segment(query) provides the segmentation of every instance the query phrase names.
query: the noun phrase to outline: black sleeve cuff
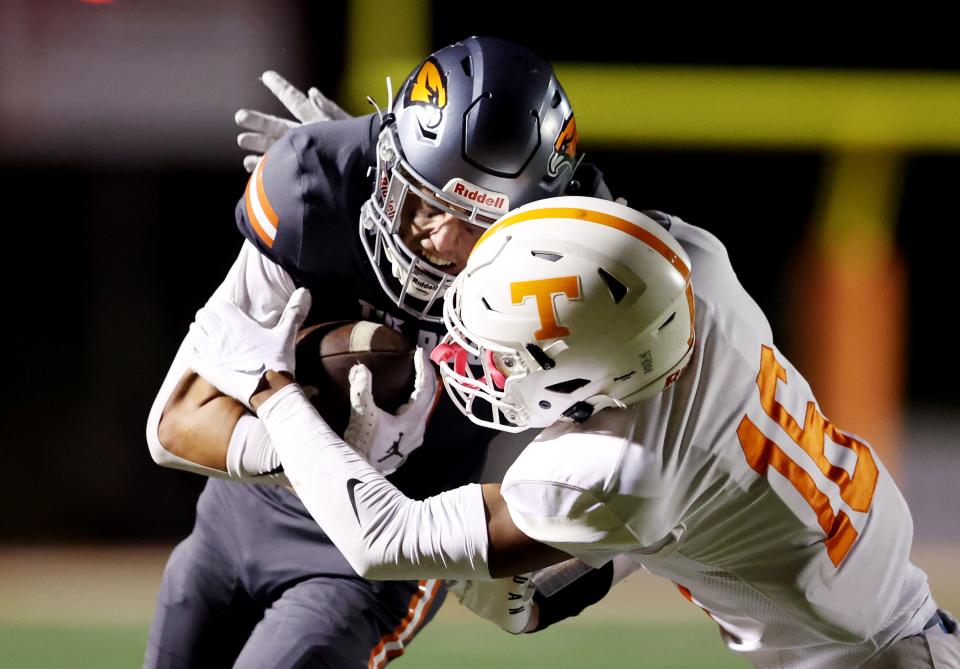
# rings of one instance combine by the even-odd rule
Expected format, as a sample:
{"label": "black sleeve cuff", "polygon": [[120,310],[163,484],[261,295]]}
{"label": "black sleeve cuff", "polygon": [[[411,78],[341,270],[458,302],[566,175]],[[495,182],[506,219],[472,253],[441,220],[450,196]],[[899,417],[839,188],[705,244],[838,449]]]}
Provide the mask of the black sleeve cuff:
{"label": "black sleeve cuff", "polygon": [[540,631],[561,620],[578,615],[587,607],[601,600],[609,591],[612,584],[613,574],[613,562],[611,561],[598,569],[591,570],[570,584],[548,597],[543,596],[540,592],[534,592],[533,601],[539,606],[539,618],[538,627],[531,632]]}

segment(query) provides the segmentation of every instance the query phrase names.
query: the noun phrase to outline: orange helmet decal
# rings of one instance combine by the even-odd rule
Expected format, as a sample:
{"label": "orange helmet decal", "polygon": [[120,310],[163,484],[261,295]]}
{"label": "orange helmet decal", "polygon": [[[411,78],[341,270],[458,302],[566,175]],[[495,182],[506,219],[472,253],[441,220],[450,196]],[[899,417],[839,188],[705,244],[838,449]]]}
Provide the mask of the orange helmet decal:
{"label": "orange helmet decal", "polygon": [[569,328],[558,325],[554,305],[554,295],[562,294],[572,301],[581,297],[579,276],[566,276],[562,277],[516,282],[510,283],[512,304],[519,305],[526,301],[527,297],[535,297],[541,327],[534,332],[534,338],[538,341],[566,336],[570,333]]}
{"label": "orange helmet decal", "polygon": [[429,57],[422,65],[415,75],[408,88],[406,103],[417,105],[429,108],[429,113],[423,115],[426,121],[424,125],[431,128],[437,127],[442,119],[442,110],[447,106],[447,87],[446,76],[435,59]]}
{"label": "orange helmet decal", "polygon": [[553,177],[558,176],[564,168],[573,169],[576,158],[577,145],[579,140],[575,118],[572,112],[565,120],[554,143],[554,152],[551,156],[548,163],[548,174]]}

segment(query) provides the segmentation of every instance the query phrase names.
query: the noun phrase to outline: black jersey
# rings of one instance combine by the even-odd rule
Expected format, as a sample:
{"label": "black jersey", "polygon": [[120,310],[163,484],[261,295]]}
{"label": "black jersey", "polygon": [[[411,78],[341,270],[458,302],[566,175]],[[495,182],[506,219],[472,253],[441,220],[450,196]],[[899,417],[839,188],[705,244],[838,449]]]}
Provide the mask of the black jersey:
{"label": "black jersey", "polygon": [[[251,178],[245,195],[237,207],[237,223],[242,233],[264,254],[291,275],[296,285],[308,288],[314,297],[307,324],[339,320],[369,320],[384,323],[400,331],[430,351],[444,331],[443,324],[417,320],[396,306],[383,292],[360,241],[358,232],[360,208],[372,191],[372,175],[368,169],[375,164],[374,152],[379,124],[376,115],[340,121],[310,124],[291,130],[271,148]],[[444,394],[426,429],[424,442],[389,479],[408,496],[419,499],[477,480],[488,443],[497,433],[472,424]]]}
{"label": "black jersey", "polygon": [[[310,289],[314,304],[306,323],[353,319],[371,320],[384,323],[402,332],[430,352],[445,331],[443,324],[418,320],[397,307],[383,292],[361,243],[358,227],[361,206],[371,194],[379,120],[375,114],[351,119],[303,125],[288,132],[270,149],[250,178],[244,198],[237,204],[237,223],[244,236],[292,277],[296,285]],[[427,427],[424,442],[389,479],[408,496],[419,499],[476,480],[484,459],[486,446],[497,433],[472,424],[444,394]],[[577,174],[581,192],[610,198],[598,170],[582,165]]]}

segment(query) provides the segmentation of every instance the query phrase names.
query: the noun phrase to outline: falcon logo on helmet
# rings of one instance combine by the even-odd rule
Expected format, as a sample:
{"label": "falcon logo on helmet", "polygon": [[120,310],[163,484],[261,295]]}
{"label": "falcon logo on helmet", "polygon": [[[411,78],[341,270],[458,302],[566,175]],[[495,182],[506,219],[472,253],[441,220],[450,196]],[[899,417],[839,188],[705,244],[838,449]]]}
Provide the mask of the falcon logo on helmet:
{"label": "falcon logo on helmet", "polygon": [[579,138],[575,119],[572,111],[569,116],[565,119],[562,127],[554,143],[554,153],[549,157],[547,172],[549,176],[554,177],[558,176],[562,170],[569,168],[572,172],[576,158],[576,151]]}
{"label": "falcon logo on helmet", "polygon": [[425,134],[432,134],[435,138],[435,133],[428,133],[426,129],[435,130],[443,120],[443,111],[447,104],[447,83],[446,78],[440,66],[434,58],[428,58],[423,64],[413,79],[412,84],[408,88],[406,103],[419,106],[418,117],[421,127]]}

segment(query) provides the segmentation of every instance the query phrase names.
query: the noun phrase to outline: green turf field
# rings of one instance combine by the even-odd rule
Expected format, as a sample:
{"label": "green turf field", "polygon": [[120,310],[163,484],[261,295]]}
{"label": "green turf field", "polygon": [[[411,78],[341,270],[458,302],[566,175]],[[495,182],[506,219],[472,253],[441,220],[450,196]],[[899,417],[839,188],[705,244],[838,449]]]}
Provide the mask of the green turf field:
{"label": "green turf field", "polygon": [[[146,636],[163,565],[171,547],[100,547],[88,548],[0,549],[0,669],[125,669],[141,666]],[[602,602],[578,617],[538,634],[513,637],[474,617],[455,601],[449,601],[409,647],[407,654],[390,664],[398,669],[539,668],[617,669],[746,668],[747,664],[724,649],[714,623],[698,608],[688,603],[670,583],[639,572],[618,587]],[[914,560],[927,571],[940,605],[960,611],[960,583],[953,577],[960,553],[956,546],[915,549]]]}
{"label": "green turf field", "polygon": [[[632,626],[624,624],[585,624],[514,638],[491,627],[487,629],[471,623],[453,623],[441,621],[427,627],[408,649],[408,653],[390,664],[398,669],[448,669],[452,667],[521,667],[529,669],[560,669],[564,667],[616,669],[624,668],[689,669],[694,666],[720,669],[749,667],[744,662],[725,652],[715,631],[705,627],[676,624]],[[10,626],[0,628],[0,666],[4,669],[42,669],[61,668],[124,669],[141,666],[146,629],[138,627],[32,627]]]}
{"label": "green turf field", "polygon": [[715,628],[708,624],[701,625],[677,623],[667,624],[585,623],[562,625],[531,636],[511,637],[491,626],[487,628],[470,623],[451,624],[442,621],[426,628],[410,648],[408,656],[395,662],[396,669],[455,667],[522,667],[526,669],[555,669],[567,667],[606,669],[637,669],[643,667],[662,669],[686,669],[704,667],[720,669],[750,667],[744,661],[731,655],[723,646]]}

